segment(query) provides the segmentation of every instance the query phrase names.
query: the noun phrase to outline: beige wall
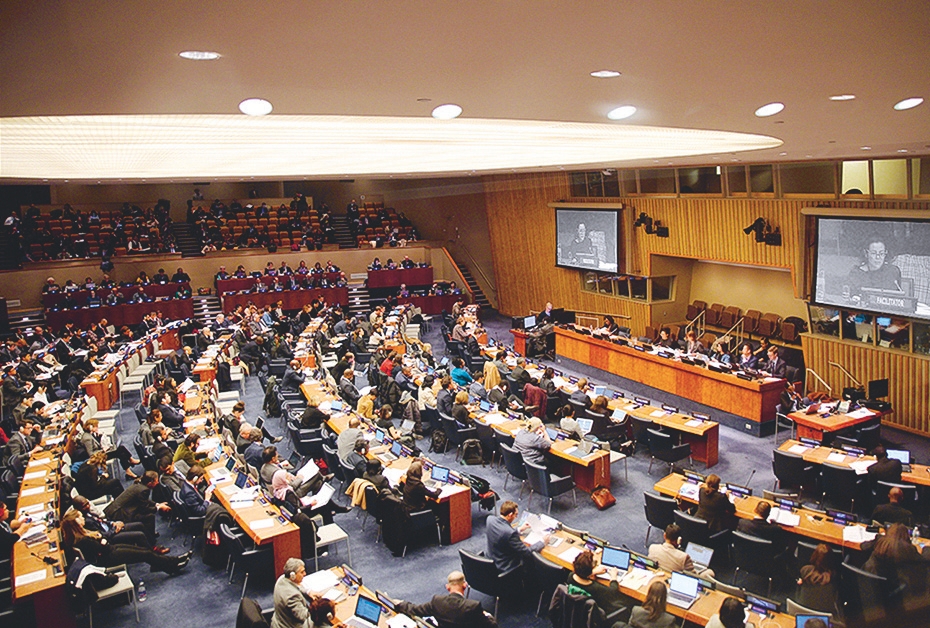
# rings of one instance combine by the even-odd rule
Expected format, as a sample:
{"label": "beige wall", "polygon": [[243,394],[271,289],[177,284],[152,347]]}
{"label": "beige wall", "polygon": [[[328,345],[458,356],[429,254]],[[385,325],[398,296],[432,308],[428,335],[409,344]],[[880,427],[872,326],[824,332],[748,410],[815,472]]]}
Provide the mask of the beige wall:
{"label": "beige wall", "polygon": [[745,311],[749,309],[776,313],[783,317],[797,316],[807,320],[807,309],[804,301],[794,298],[791,272],[781,270],[756,268],[718,263],[712,263],[697,261],[693,267],[691,289],[691,300],[701,300],[710,304],[721,303],[727,306],[736,306]]}

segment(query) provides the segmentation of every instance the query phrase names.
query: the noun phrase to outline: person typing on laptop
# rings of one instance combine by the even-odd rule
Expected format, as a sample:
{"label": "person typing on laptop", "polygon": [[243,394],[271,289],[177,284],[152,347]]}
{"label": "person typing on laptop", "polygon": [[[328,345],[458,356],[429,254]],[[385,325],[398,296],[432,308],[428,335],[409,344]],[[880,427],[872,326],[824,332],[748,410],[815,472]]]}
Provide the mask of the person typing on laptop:
{"label": "person typing on laptop", "polygon": [[678,622],[677,618],[666,611],[668,589],[663,581],[655,581],[650,584],[643,605],[634,607],[631,612],[629,625],[635,628],[670,628]]}
{"label": "person typing on laptop", "polygon": [[696,567],[690,555],[679,548],[681,533],[680,527],[673,522],[667,526],[664,532],[664,542],[660,544],[651,544],[648,550],[648,557],[658,563],[660,568],[671,572],[678,571],[694,573],[703,577],[714,577],[714,571],[705,566]]}
{"label": "person typing on laptop", "polygon": [[[593,598],[598,607],[608,615],[623,607],[623,597],[619,590],[619,576],[617,567],[594,566],[594,554],[589,550],[584,550],[573,560],[573,573],[569,576],[567,581],[569,593],[583,593]],[[609,579],[609,584],[605,585],[595,579],[595,576],[606,573]]]}

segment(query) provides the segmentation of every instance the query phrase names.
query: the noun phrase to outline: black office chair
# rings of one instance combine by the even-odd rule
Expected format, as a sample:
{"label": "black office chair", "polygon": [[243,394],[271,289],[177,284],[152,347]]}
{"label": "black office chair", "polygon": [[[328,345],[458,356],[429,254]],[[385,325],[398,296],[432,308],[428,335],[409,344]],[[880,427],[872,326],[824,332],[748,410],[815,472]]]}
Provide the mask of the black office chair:
{"label": "black office chair", "polygon": [[692,455],[690,443],[685,443],[678,445],[674,445],[672,435],[649,428],[647,431],[651,456],[650,464],[648,472],[651,472],[652,465],[655,460],[659,460],[668,464],[668,471],[671,472],[672,467],[675,463],[685,459],[689,459],[689,466],[693,466]]}
{"label": "black office chair", "polygon": [[738,587],[738,579],[741,570],[768,579],[768,594],[771,598],[773,565],[775,561],[775,554],[774,543],[770,540],[761,538],[738,531],[734,531],[731,535],[731,558],[735,567],[733,584]]}
{"label": "black office chair", "polygon": [[857,502],[861,511],[866,505],[864,497],[866,485],[864,476],[859,476],[854,469],[825,462],[821,467],[821,506],[829,498],[831,503],[840,508],[856,512]]}
{"label": "black office chair", "polygon": [[514,443],[514,435],[500,431],[497,429],[492,427],[493,433],[496,443],[496,450],[498,453],[498,469],[504,463],[501,445],[506,445],[512,448]]}
{"label": "black office chair", "polygon": [[506,490],[508,480],[511,476],[517,479],[521,480],[521,487],[520,496],[522,499],[522,494],[527,481],[527,471],[521,454],[511,447],[501,442],[500,447],[504,462],[508,475],[505,479],[504,490]]}
{"label": "black office chair", "polygon": [[408,517],[408,522],[406,528],[405,542],[402,557],[405,557],[408,546],[415,539],[424,537],[426,532],[430,531],[434,526],[437,534],[438,546],[442,546],[441,530],[439,520],[435,513],[432,509],[428,508],[420,511],[411,512]]}
{"label": "black office chair", "polygon": [[728,549],[728,539],[730,531],[725,529],[712,534],[709,529],[707,521],[676,509],[673,513],[674,522],[678,524],[681,529],[681,543],[684,547],[691,541],[719,550]]}
{"label": "black office chair", "polygon": [[447,450],[450,443],[456,447],[456,454],[455,459],[458,460],[462,452],[462,446],[466,440],[477,438],[477,429],[473,426],[465,428],[460,428],[455,420],[440,413],[443,424],[443,428],[447,438]]}
{"label": "black office chair", "polygon": [[889,580],[846,563],[842,563],[839,570],[839,596],[842,609],[847,625],[862,625],[883,620],[888,620],[901,603],[901,590],[889,590]]}
{"label": "black office chair", "polygon": [[900,488],[904,495],[904,498],[900,505],[910,511],[911,513],[916,514],[918,495],[918,489],[917,485],[894,483],[882,481],[877,481],[875,486],[872,491],[873,499],[873,506],[875,506],[888,503],[888,494],[892,488]]}
{"label": "black office chair", "polygon": [[384,516],[384,512],[382,500],[377,489],[371,485],[365,486],[365,507],[364,516],[361,523],[361,529],[364,530],[367,521],[369,517],[375,520],[378,527],[378,531],[376,537],[376,543],[379,542],[381,535],[381,527]]}
{"label": "black office chair", "polygon": [[776,480],[774,489],[781,490],[785,487],[802,490],[813,485],[816,476],[814,465],[806,462],[799,455],[774,449],[773,454],[773,470]]}
{"label": "black office chair", "polygon": [[236,628],[268,628],[274,612],[273,608],[263,611],[257,601],[250,598],[242,597],[237,613]]}
{"label": "black office chair", "polygon": [[598,628],[602,626],[610,626],[618,622],[620,617],[627,609],[623,607],[614,611],[608,617],[590,596],[582,594],[577,595],[569,593],[567,585],[559,584],[556,588],[551,599],[548,612],[550,621],[553,628]]}
{"label": "black office chair", "polygon": [[[459,552],[463,573],[470,588],[483,594],[494,598],[494,610],[493,614],[496,620],[499,604],[499,599],[504,591],[507,583],[509,574],[502,574],[497,568],[494,561],[480,554],[473,554],[461,548]],[[466,590],[466,597],[470,594]]]}
{"label": "black office chair", "polygon": [[674,512],[678,510],[677,501],[673,498],[653,494],[644,491],[644,509],[647,522],[647,528],[646,537],[644,545],[648,548],[651,529],[655,527],[663,534],[667,526],[674,522]]}
{"label": "black office chair", "polygon": [[180,492],[173,492],[171,496],[171,501],[170,503],[172,514],[176,516],[191,538],[192,546],[194,539],[202,533],[205,519],[205,516],[199,516],[191,515],[180,496]]}
{"label": "black office chair", "polygon": [[778,434],[780,430],[789,432],[791,440],[795,438],[796,426],[795,421],[790,418],[785,414],[780,412],[776,412],[774,443],[776,448],[778,445]]}
{"label": "black office chair", "polygon": [[635,445],[635,449],[638,450],[643,446],[648,450],[649,445],[648,436],[648,430],[654,426],[653,422],[649,419],[639,417],[634,415],[630,415],[632,423],[633,438]]}
{"label": "black office chair", "polygon": [[323,446],[323,458],[327,466],[330,473],[334,474],[335,478],[343,484],[344,486],[346,482],[346,477],[342,470],[342,466],[338,457],[336,449],[330,447],[324,443]]}
{"label": "black office chair", "polygon": [[545,466],[537,465],[528,461],[524,460],[524,464],[526,468],[527,481],[530,486],[531,493],[527,503],[528,509],[534,492],[537,494],[548,499],[547,513],[551,513],[551,507],[553,498],[568,492],[572,492],[574,506],[577,507],[577,500],[575,490],[575,483],[570,475],[562,477],[550,474]]}
{"label": "black office chair", "polygon": [[265,567],[269,573],[273,570],[273,549],[271,545],[255,546],[251,549],[247,549],[243,543],[241,536],[234,533],[227,524],[221,522],[219,532],[220,540],[226,548],[229,556],[229,583],[233,582],[234,574],[237,566],[245,570],[245,575],[240,600],[245,596],[250,573],[254,570]]}
{"label": "black office chair", "polygon": [[429,424],[430,428],[430,433],[438,429],[442,430],[442,425],[438,409],[434,408],[426,407],[424,409],[420,410],[421,422]]}
{"label": "black office chair", "polygon": [[495,437],[493,428],[489,425],[479,422],[475,422],[475,428],[477,437],[481,444],[484,454],[484,459],[489,462],[493,466],[495,458],[500,456],[498,442]]}
{"label": "black office chair", "polygon": [[533,588],[538,589],[540,593],[537,606],[536,615],[539,616],[542,610],[543,601],[546,597],[550,598],[555,589],[566,581],[569,571],[561,566],[552,562],[541,556],[538,552],[534,552],[530,574]]}
{"label": "black office chair", "polygon": [[551,421],[556,421],[557,419],[556,413],[562,406],[562,400],[560,395],[555,394],[547,397],[546,417]]}

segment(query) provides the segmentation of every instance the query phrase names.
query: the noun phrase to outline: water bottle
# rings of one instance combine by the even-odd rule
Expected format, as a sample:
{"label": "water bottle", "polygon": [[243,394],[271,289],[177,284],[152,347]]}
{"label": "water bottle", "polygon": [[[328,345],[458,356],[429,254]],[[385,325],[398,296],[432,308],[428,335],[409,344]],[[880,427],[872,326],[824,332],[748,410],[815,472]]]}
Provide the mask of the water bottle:
{"label": "water bottle", "polygon": [[137,594],[137,598],[139,602],[143,602],[146,600],[147,596],[146,588],[144,582],[140,580],[138,587]]}
{"label": "water bottle", "polygon": [[911,539],[912,543],[916,544],[920,535],[920,531],[918,526],[916,525],[915,525],[911,533]]}

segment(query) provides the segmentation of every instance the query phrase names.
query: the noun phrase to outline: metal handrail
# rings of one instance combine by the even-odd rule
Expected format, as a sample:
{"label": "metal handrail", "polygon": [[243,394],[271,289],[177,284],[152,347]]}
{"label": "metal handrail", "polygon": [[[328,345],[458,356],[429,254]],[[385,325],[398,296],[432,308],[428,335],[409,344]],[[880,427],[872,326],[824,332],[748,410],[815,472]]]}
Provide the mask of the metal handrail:
{"label": "metal handrail", "polygon": [[497,289],[495,283],[489,278],[480,265],[475,257],[471,253],[469,249],[459,241],[456,244],[460,250],[464,253],[473,266],[476,271],[482,278],[490,289],[494,293],[495,299],[493,300],[497,301]]}
{"label": "metal handrail", "polygon": [[[814,376],[829,392],[832,397],[832,387],[823,380],[816,371],[809,367],[805,369],[806,374],[810,374]],[[805,377],[805,395],[809,394],[809,379]]]}
{"label": "metal handrail", "polygon": [[701,338],[704,334],[705,330],[705,324],[706,310],[702,310],[695,318],[691,320],[685,328],[685,332],[694,331],[697,338]]}

